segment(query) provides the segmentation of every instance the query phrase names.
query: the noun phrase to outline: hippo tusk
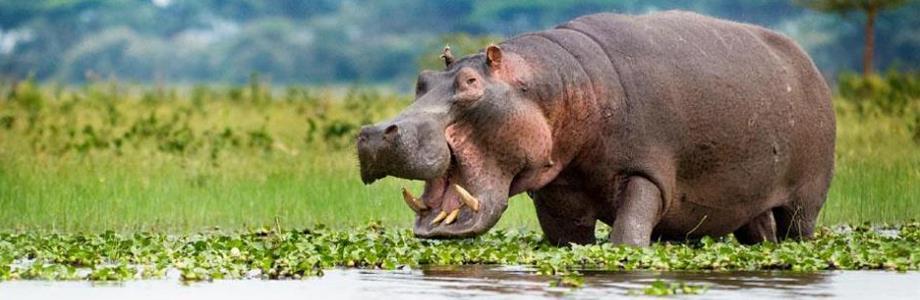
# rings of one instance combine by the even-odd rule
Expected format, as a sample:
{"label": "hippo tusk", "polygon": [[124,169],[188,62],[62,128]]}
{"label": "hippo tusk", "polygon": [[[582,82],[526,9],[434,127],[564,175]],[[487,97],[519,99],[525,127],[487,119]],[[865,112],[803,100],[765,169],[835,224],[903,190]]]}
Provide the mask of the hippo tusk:
{"label": "hippo tusk", "polygon": [[445,219],[446,216],[447,218],[447,212],[443,211],[442,211],[430,222],[430,225],[434,225],[440,222]]}
{"label": "hippo tusk", "polygon": [[402,190],[403,199],[410,208],[417,213],[423,210],[427,210],[428,208],[424,203],[417,198],[412,195],[404,186]]}
{"label": "hippo tusk", "polygon": [[461,209],[457,208],[450,212],[444,220],[444,224],[446,224],[448,225],[452,223],[456,220],[460,210]]}
{"label": "hippo tusk", "polygon": [[471,195],[468,191],[461,186],[457,184],[453,184],[452,187],[460,196],[461,201],[478,213],[479,207],[479,200]]}

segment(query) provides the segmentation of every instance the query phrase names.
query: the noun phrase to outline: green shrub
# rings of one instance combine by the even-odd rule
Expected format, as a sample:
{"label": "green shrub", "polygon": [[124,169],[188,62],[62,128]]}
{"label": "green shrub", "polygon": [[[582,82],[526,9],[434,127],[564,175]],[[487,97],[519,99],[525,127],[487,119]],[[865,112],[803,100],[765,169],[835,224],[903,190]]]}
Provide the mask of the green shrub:
{"label": "green shrub", "polygon": [[840,75],[837,82],[837,94],[839,101],[843,101],[852,107],[854,112],[863,117],[879,115],[886,115],[901,119],[911,133],[914,141],[920,143],[920,72],[899,72],[891,70],[880,75],[874,74],[866,77],[853,73],[845,73]]}
{"label": "green shrub", "polygon": [[841,98],[855,103],[859,103],[865,114],[872,110],[891,115],[902,115],[916,113],[918,101],[920,101],[920,73],[903,73],[890,71],[880,75],[874,74],[866,77],[853,73],[845,73],[840,75],[837,82],[837,93]]}
{"label": "green shrub", "polygon": [[200,155],[217,160],[221,151],[230,149],[270,153],[276,147],[284,148],[286,154],[311,149],[345,150],[350,148],[361,125],[392,116],[409,103],[406,98],[385,93],[375,89],[353,87],[342,91],[302,87],[285,87],[280,97],[273,97],[272,87],[254,74],[248,86],[221,87],[198,85],[185,89],[159,86],[147,87],[109,82],[94,82],[75,88],[63,88],[38,84],[31,80],[21,81],[6,93],[9,105],[0,106],[0,129],[8,131],[9,136],[28,141],[34,150],[63,156],[73,151],[80,153],[114,151],[118,155],[133,151],[143,152],[150,150],[190,158]]}

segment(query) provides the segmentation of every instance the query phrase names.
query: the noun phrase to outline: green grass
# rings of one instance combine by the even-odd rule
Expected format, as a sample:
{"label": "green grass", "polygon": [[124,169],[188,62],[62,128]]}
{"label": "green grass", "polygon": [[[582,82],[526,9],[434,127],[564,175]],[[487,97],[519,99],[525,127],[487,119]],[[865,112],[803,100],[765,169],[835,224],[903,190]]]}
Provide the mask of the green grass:
{"label": "green grass", "polygon": [[[0,228],[15,229],[45,228],[69,231],[120,230],[169,230],[192,231],[215,226],[232,229],[272,225],[278,222],[286,227],[299,227],[321,224],[344,227],[365,223],[372,219],[381,220],[384,224],[408,226],[414,215],[402,201],[399,191],[402,184],[421,192],[421,184],[404,180],[386,179],[369,186],[361,185],[352,154],[338,152],[320,155],[303,154],[298,157],[270,156],[245,161],[236,166],[201,166],[167,155],[152,155],[146,158],[90,156],[65,161],[37,162],[31,157],[4,160],[4,165],[17,172],[3,172],[0,178]],[[513,199],[509,210],[502,222],[509,226],[525,226],[536,219],[532,209],[526,199]]]}
{"label": "green grass", "polygon": [[911,134],[904,123],[894,118],[882,116],[867,118],[845,113],[838,113],[838,132],[835,176],[826,202],[821,214],[820,222],[826,224],[862,222],[884,222],[895,223],[913,219],[920,219],[920,145],[911,140]]}
{"label": "green grass", "polygon": [[[392,116],[408,104],[409,97],[370,90],[323,91],[294,88],[270,93],[267,87],[255,85],[245,88],[142,89],[104,82],[72,89],[23,83],[13,90],[0,90],[0,230],[53,230],[66,232],[106,230],[192,232],[216,226],[232,230],[270,225],[296,229],[322,223],[337,228],[348,228],[379,219],[384,226],[409,227],[414,214],[400,200],[399,187],[406,185],[421,193],[420,183],[388,178],[367,187],[360,183],[352,142],[359,125]],[[838,143],[836,176],[820,220],[822,224],[877,222],[899,223],[920,218],[920,149],[906,123],[889,115],[858,116],[849,105],[838,104]],[[532,202],[524,195],[512,199],[509,207],[498,227],[538,229]]]}

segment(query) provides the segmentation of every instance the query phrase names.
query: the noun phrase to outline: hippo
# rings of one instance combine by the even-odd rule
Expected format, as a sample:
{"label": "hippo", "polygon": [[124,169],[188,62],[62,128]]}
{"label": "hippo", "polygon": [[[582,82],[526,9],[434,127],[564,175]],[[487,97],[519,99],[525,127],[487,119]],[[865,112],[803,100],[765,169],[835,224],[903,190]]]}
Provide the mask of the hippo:
{"label": "hippo", "polygon": [[598,220],[610,226],[609,242],[619,245],[647,246],[653,241],[717,237],[733,234],[741,244],[811,238],[833,175],[836,127],[829,88],[810,57],[790,38],[758,26],[717,19],[689,12],[671,11],[636,16],[607,13],[582,16],[549,30],[522,34],[456,60],[448,48],[443,51],[445,70],[419,72],[414,102],[391,120],[362,127],[355,141],[362,180],[366,185],[386,176],[425,181],[421,198],[404,189],[403,198],[416,215],[413,231],[418,238],[465,238],[483,234],[498,222],[511,196],[526,192],[533,202],[546,242],[557,245],[596,243],[595,228]]}

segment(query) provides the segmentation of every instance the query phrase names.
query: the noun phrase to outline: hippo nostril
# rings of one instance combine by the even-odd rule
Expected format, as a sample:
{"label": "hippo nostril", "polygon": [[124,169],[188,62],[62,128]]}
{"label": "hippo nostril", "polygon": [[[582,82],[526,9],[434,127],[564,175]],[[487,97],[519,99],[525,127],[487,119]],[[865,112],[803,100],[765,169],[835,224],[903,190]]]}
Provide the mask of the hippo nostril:
{"label": "hippo nostril", "polygon": [[393,140],[398,136],[399,132],[398,126],[394,124],[389,126],[384,130],[384,138],[388,140]]}

